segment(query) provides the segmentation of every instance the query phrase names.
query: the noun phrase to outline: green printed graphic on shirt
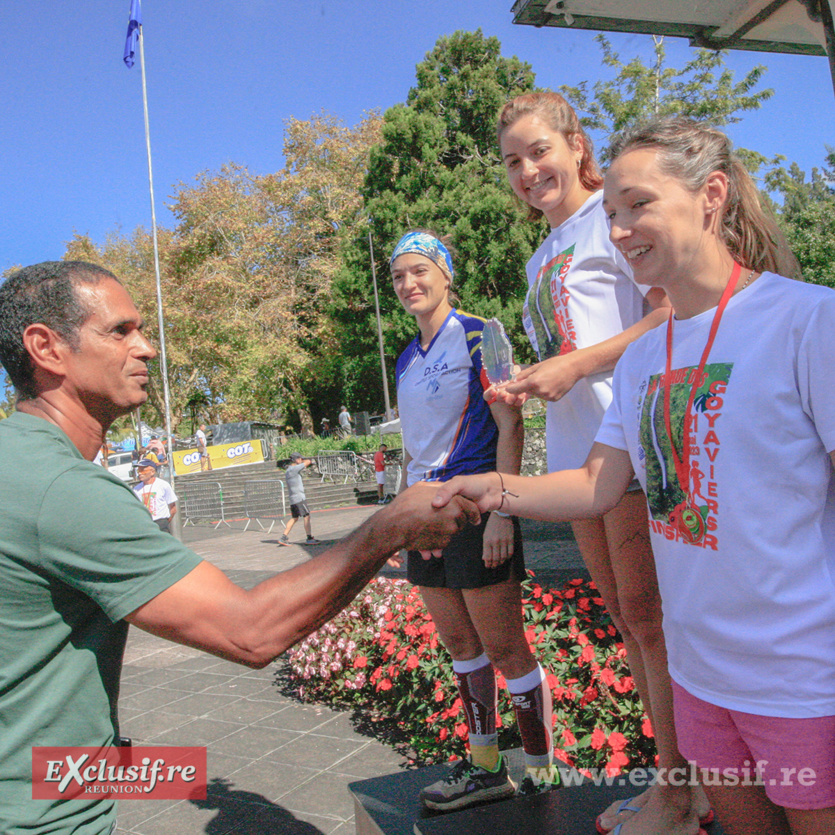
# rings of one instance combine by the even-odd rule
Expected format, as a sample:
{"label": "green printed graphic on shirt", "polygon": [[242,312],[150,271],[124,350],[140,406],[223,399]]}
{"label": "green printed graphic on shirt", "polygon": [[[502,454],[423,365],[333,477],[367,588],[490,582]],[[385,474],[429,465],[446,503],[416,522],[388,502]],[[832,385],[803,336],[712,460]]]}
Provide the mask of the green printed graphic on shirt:
{"label": "green printed graphic on shirt", "polygon": [[574,243],[549,261],[541,268],[528,292],[523,313],[526,328],[540,360],[566,353],[576,348],[576,331],[568,311],[569,292],[564,283],[572,262],[575,248]]}
{"label": "green printed graphic on shirt", "polygon": [[[661,374],[651,376],[641,399],[639,455],[644,458],[646,469],[646,492],[653,531],[669,538],[716,550],[719,507],[719,497],[715,474],[715,466],[721,447],[720,421],[724,395],[731,376],[733,363],[713,363],[706,366],[693,400],[690,441],[689,482],[689,497],[679,482],[665,422],[664,391]],[[697,369],[693,366],[672,371],[670,385],[670,421],[676,451],[681,459],[684,442],[684,417]]]}

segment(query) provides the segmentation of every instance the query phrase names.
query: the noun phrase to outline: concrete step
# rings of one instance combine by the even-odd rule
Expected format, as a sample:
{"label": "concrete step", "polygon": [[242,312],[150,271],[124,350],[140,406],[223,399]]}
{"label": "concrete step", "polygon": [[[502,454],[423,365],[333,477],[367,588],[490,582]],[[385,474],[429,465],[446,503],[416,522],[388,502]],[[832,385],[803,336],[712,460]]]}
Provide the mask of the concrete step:
{"label": "concrete step", "polygon": [[[633,783],[626,774],[616,779],[618,783],[597,786],[588,781],[532,797],[518,797],[442,814],[432,812],[423,808],[419,800],[419,790],[443,777],[450,766],[439,765],[351,783],[348,788],[354,797],[356,835],[544,835],[593,835],[597,816],[613,802],[640,794],[646,786],[646,780]],[[524,758],[521,749],[504,752],[511,778],[518,785],[524,774]],[[707,828],[708,835],[725,835],[717,820]]]}

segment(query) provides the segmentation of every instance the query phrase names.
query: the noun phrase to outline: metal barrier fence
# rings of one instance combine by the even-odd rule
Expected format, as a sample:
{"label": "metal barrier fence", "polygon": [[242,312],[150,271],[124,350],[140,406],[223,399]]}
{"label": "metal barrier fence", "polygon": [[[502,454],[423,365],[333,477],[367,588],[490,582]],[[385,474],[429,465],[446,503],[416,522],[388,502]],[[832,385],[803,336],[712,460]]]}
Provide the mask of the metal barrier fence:
{"label": "metal barrier fence", "polygon": [[209,520],[215,523],[215,529],[223,524],[231,527],[224,517],[223,496],[221,483],[211,482],[202,482],[190,485],[184,497],[184,509],[183,513],[185,518],[184,527],[196,520]]}
{"label": "metal barrier fence", "polygon": [[[250,522],[254,519],[261,529],[270,533],[278,519],[282,519],[286,514],[285,483],[279,480],[244,481],[244,493],[245,515],[247,520],[244,532],[248,529]],[[271,519],[269,530],[264,528],[261,519]]]}
{"label": "metal barrier fence", "polygon": [[334,481],[341,477],[343,484],[351,480],[357,481],[358,471],[357,457],[354,452],[346,451],[332,453],[319,453],[317,457],[317,467],[323,482],[326,478],[330,478]]}
{"label": "metal barrier fence", "polygon": [[401,484],[402,468],[399,464],[385,464],[385,483],[384,487],[385,495],[396,496],[399,492]]}

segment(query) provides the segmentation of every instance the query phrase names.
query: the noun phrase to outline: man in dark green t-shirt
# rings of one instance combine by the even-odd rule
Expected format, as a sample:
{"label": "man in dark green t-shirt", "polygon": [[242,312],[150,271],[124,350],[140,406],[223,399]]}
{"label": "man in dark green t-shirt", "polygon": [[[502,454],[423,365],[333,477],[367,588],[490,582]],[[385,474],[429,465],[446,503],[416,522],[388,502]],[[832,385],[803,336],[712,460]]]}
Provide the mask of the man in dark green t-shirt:
{"label": "man in dark green t-shirt", "polygon": [[432,488],[410,491],[321,556],[245,591],[173,538],[162,533],[126,485],[92,463],[112,422],[147,400],[148,363],[157,353],[142,333],[143,321],[126,291],[112,273],[84,262],[48,262],[19,270],[0,287],[0,359],[17,391],[16,413],[0,423],[0,833],[106,835],[115,825],[115,802],[109,799],[31,800],[32,746],[107,746],[118,734],[116,711],[120,670],[128,624],[254,667],[261,667],[341,610],[399,547],[438,548],[465,522],[477,520],[477,509],[466,501],[443,511],[431,509]]}

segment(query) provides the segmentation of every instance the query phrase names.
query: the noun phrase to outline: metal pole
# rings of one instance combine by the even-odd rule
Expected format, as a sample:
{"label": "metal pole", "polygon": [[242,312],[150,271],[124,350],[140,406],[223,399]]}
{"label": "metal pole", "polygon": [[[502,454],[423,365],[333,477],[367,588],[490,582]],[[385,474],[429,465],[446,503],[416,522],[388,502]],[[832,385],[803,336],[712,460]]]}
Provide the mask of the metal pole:
{"label": "metal pole", "polygon": [[371,231],[369,230],[368,236],[371,262],[373,284],[378,338],[382,375],[383,388],[386,419],[389,422],[392,418],[387,379],[382,330],[379,303],[376,275],[376,269]]}
{"label": "metal pole", "polygon": [[820,5],[821,19],[824,31],[825,47],[829,64],[831,76],[833,84],[833,90],[835,90],[835,26],[833,22],[833,17],[835,17],[835,3],[831,0],[822,0]]}
{"label": "metal pole", "polygon": [[170,475],[170,481],[173,488],[174,482],[173,452],[171,438],[171,414],[163,312],[157,229],[155,213],[152,164],[146,82],[143,30],[141,23],[138,28],[138,38],[140,53],[143,105],[148,167],[155,274],[160,354],[160,365],[162,373],[164,400],[166,435]]}

